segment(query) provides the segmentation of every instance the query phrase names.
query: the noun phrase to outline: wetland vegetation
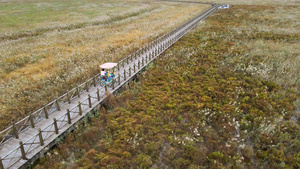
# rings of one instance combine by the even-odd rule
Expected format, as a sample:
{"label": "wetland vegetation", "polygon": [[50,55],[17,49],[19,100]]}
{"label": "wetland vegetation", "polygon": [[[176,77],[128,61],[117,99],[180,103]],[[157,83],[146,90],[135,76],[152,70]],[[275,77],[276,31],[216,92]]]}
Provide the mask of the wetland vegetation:
{"label": "wetland vegetation", "polygon": [[138,81],[134,83],[120,95],[111,98],[91,120],[84,124],[77,130],[67,136],[65,140],[52,151],[42,158],[36,168],[171,168],[300,168],[300,130],[299,126],[300,100],[299,68],[300,62],[299,53],[299,23],[295,22],[298,16],[298,6],[290,5],[281,6],[275,5],[237,5],[230,9],[217,11],[204,22],[177,42],[148,68],[140,77]]}

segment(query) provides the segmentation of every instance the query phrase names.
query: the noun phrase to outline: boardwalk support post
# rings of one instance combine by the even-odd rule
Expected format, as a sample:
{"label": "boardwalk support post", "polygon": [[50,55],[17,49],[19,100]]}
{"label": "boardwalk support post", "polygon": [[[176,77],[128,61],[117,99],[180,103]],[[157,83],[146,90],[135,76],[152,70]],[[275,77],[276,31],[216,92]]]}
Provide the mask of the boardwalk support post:
{"label": "boardwalk support post", "polygon": [[40,143],[41,147],[42,146],[44,145],[44,141],[42,135],[41,129],[39,129],[38,132]]}
{"label": "boardwalk support post", "polygon": [[24,148],[23,142],[21,141],[19,142],[20,148],[20,149],[22,157],[23,160],[27,160],[26,155]]}
{"label": "boardwalk support post", "polygon": [[148,61],[148,56],[146,54],[145,59],[146,64]]}
{"label": "boardwalk support post", "polygon": [[31,112],[29,115],[29,120],[32,128],[36,127],[35,126],[34,123]]}
{"label": "boardwalk support post", "polygon": [[58,134],[59,133],[58,129],[57,122],[56,118],[53,118],[53,122],[55,131],[55,134]]}
{"label": "boardwalk support post", "polygon": [[69,105],[71,103],[70,98],[69,89],[67,92],[67,98]]}
{"label": "boardwalk support post", "polygon": [[96,86],[96,79],[97,78],[93,77],[93,84],[95,88]]}
{"label": "boardwalk support post", "polygon": [[100,101],[100,93],[98,87],[97,90],[97,100]]}
{"label": "boardwalk support post", "polygon": [[17,140],[19,137],[18,132],[16,128],[14,121],[12,125],[13,132]]}
{"label": "boardwalk support post", "polygon": [[82,114],[82,110],[80,101],[78,103],[79,113],[80,117]]}
{"label": "boardwalk support post", "polygon": [[89,108],[91,108],[92,107],[91,98],[90,94],[89,93],[88,98]]}
{"label": "boardwalk support post", "polygon": [[120,79],[120,74],[118,74],[118,80],[119,86],[121,84]]}
{"label": "boardwalk support post", "polygon": [[126,70],[124,68],[124,79],[126,82]]}
{"label": "boardwalk support post", "polygon": [[77,92],[78,98],[80,98],[80,92],[78,87],[76,88]]}
{"label": "boardwalk support post", "polygon": [[0,169],[4,169],[3,162],[2,164],[2,159],[0,157]]}
{"label": "boardwalk support post", "polygon": [[129,67],[129,77],[131,77],[131,67]]}
{"label": "boardwalk support post", "polygon": [[71,120],[70,111],[68,108],[67,111],[68,124],[71,124]]}
{"label": "boardwalk support post", "polygon": [[87,92],[89,91],[88,87],[88,83],[86,81],[85,86],[85,88]]}
{"label": "boardwalk support post", "polygon": [[62,110],[60,108],[60,106],[58,100],[56,98],[55,103],[58,111]]}
{"label": "boardwalk support post", "polygon": [[43,109],[45,116],[46,119],[48,119],[48,113],[46,109],[46,106],[44,106]]}

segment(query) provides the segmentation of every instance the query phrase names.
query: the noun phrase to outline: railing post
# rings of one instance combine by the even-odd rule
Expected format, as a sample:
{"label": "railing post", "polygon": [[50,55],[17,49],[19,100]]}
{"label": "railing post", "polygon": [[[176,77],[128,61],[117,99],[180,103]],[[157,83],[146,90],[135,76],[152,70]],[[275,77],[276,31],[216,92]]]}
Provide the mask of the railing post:
{"label": "railing post", "polygon": [[125,58],[127,59],[127,64],[129,64],[129,57]]}
{"label": "railing post", "polygon": [[55,134],[58,134],[59,133],[58,129],[57,122],[56,118],[53,118],[53,122],[55,130]]}
{"label": "railing post", "polygon": [[131,63],[133,60],[133,55],[130,55]]}
{"label": "railing post", "polygon": [[89,91],[88,87],[88,83],[86,81],[85,86],[87,93]]}
{"label": "railing post", "polygon": [[2,164],[2,159],[0,157],[0,169],[4,169],[3,162]]}
{"label": "railing post", "polygon": [[114,91],[114,78],[112,81],[112,88]]}
{"label": "railing post", "polygon": [[97,100],[100,101],[100,95],[98,87],[97,90]]}
{"label": "railing post", "polygon": [[129,77],[131,77],[131,67],[129,67]]}
{"label": "railing post", "polygon": [[146,54],[145,59],[146,64],[148,61],[148,56]]}
{"label": "railing post", "polygon": [[133,66],[134,66],[134,70],[133,68],[135,74],[136,70],[136,67],[135,62]]}
{"label": "railing post", "polygon": [[126,82],[126,70],[124,68],[124,79]]}
{"label": "railing post", "polygon": [[118,74],[118,78],[119,86],[121,82],[120,81],[120,74]]}
{"label": "railing post", "polygon": [[32,128],[35,128],[35,126],[32,116],[31,112],[29,115],[29,120]]}
{"label": "railing post", "polygon": [[39,129],[38,132],[40,143],[41,147],[42,146],[44,145],[44,141],[42,135],[41,129]]}
{"label": "railing post", "polygon": [[140,60],[138,60],[138,69],[140,69]]}
{"label": "railing post", "polygon": [[46,119],[48,119],[48,113],[46,109],[46,106],[44,106],[43,109]]}
{"label": "railing post", "polygon": [[69,89],[67,92],[67,98],[69,105],[71,103],[70,98]]}
{"label": "railing post", "polygon": [[138,53],[139,57],[142,55],[140,50],[138,50]]}
{"label": "railing post", "polygon": [[78,103],[79,113],[79,115],[82,115],[82,110],[80,100]]}
{"label": "railing post", "polygon": [[18,131],[16,128],[15,123],[13,121],[12,126],[13,132],[17,140],[19,138]]}
{"label": "railing post", "polygon": [[26,155],[24,148],[23,142],[21,141],[19,142],[20,148],[20,149],[22,157],[23,160],[27,160]]}
{"label": "railing post", "polygon": [[67,111],[68,124],[71,124],[71,120],[70,111],[68,108]]}
{"label": "railing post", "polygon": [[107,91],[107,84],[105,82],[105,91]]}
{"label": "railing post", "polygon": [[58,111],[60,111],[61,110],[59,104],[58,100],[56,98],[55,103]]}
{"label": "railing post", "polygon": [[144,56],[142,59],[142,66],[144,66]]}
{"label": "railing post", "polygon": [[125,66],[125,61],[123,59],[122,63],[123,69]]}
{"label": "railing post", "polygon": [[120,63],[116,64],[118,65],[118,72],[120,69]]}
{"label": "railing post", "polygon": [[96,79],[97,78],[93,77],[93,84],[95,88],[96,86]]}
{"label": "railing post", "polygon": [[91,98],[90,94],[88,94],[88,95],[89,108],[91,108],[92,107]]}
{"label": "railing post", "polygon": [[77,92],[78,98],[80,98],[80,92],[78,87],[76,88]]}

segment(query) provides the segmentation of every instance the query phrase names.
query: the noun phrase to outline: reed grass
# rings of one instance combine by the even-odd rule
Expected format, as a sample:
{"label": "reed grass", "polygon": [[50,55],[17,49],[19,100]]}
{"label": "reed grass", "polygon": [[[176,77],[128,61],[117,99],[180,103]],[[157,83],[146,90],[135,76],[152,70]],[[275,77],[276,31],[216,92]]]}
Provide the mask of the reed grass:
{"label": "reed grass", "polygon": [[[56,24],[48,17],[49,23],[43,25],[43,21],[32,21],[32,28],[24,25],[24,29],[29,29],[28,33],[22,29],[15,28],[12,34],[6,34],[0,44],[0,114],[1,118],[0,125],[1,130],[12,122],[20,119],[44,105],[78,84],[98,73],[98,65],[110,61],[116,62],[130,53],[171,29],[175,27],[209,7],[208,5],[184,5],[177,3],[135,1],[115,1],[87,2],[78,0],[71,3],[70,8],[65,2],[55,1],[50,2],[55,4],[48,7],[57,10],[57,16],[68,14],[73,16],[71,11],[75,12],[80,11],[85,15],[94,15],[83,19],[73,19],[61,17],[61,23],[71,23],[60,26],[48,26]],[[25,3],[30,3],[30,5],[24,7],[27,12],[35,12],[38,8],[31,10],[32,1],[19,1],[14,3],[7,2],[12,10],[14,5],[19,9],[19,5]],[[82,9],[84,5],[91,6],[91,14],[84,14],[89,11],[89,7]],[[40,23],[44,27],[39,27]],[[9,25],[5,28],[9,29]]]}

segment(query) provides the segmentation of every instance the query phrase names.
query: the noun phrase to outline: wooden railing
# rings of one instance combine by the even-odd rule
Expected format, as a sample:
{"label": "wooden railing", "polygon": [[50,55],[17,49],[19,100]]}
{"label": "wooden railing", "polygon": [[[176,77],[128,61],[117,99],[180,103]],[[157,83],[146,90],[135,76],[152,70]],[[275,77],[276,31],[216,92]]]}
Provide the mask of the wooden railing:
{"label": "wooden railing", "polygon": [[[45,141],[54,135],[58,135],[61,129],[67,125],[70,125],[74,119],[83,114],[83,110],[90,108],[101,100],[106,99],[105,91],[112,90],[112,91],[121,86],[135,75],[150,62],[172,45],[193,28],[202,20],[218,9],[217,6],[213,6],[206,11],[200,14],[171,31],[162,36],[118,62],[117,66],[113,68],[114,71],[118,71],[125,67],[126,64],[131,66],[126,71],[124,68],[124,72],[119,72],[114,81],[112,81],[108,84],[103,85],[98,88],[96,92],[91,94],[85,99],[66,111],[59,117],[55,119],[47,126],[41,129],[37,129],[33,136],[23,142],[19,142],[17,146],[0,158],[0,169],[9,168],[21,159],[27,160],[27,154],[32,152],[36,148],[44,145]],[[48,118],[55,111],[60,111],[63,106],[71,103],[74,99],[79,97],[84,92],[88,91],[91,86],[95,86],[101,82],[100,73],[90,79],[74,88],[63,95],[16,123],[4,130],[0,132],[0,137],[1,139],[0,146],[13,137],[19,138],[19,133],[27,127],[35,128],[35,124],[44,118]]]}

